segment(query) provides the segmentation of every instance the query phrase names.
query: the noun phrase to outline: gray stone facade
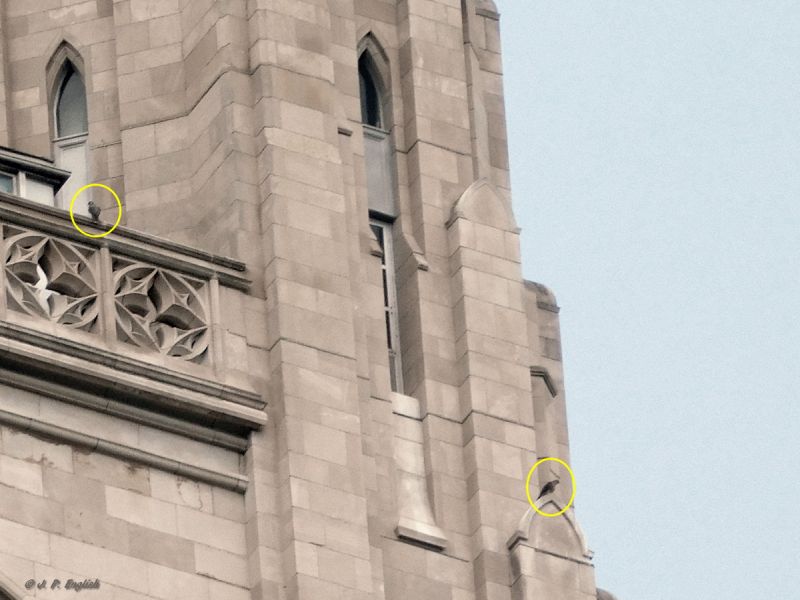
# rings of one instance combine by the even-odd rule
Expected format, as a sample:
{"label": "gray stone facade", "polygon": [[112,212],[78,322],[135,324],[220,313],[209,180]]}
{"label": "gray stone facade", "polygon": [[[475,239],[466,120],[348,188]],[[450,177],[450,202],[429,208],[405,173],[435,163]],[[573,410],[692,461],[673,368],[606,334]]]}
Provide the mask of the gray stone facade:
{"label": "gray stone facade", "polygon": [[[24,176],[10,172],[16,188],[0,195],[0,287],[0,598],[57,598],[73,592],[49,589],[53,582],[100,580],[100,589],[82,593],[98,600],[408,600],[589,600],[597,597],[591,557],[571,506],[554,519],[536,514],[525,497],[528,470],[543,456],[569,461],[557,302],[547,287],[522,280],[518,230],[511,210],[498,14],[489,0],[6,0],[0,3],[0,145],[9,148],[9,169],[50,169],[56,179],[67,144],[85,144],[87,180],[116,189],[124,205],[121,226],[105,237],[85,237],[71,224],[65,197],[50,206],[23,193]],[[87,131],[65,141],[56,133],[66,64],[84,83]],[[112,195],[91,191],[103,211],[100,224],[78,213],[74,224],[93,235],[107,231],[118,213]],[[562,484],[536,505],[546,513],[566,509],[572,490],[568,472],[553,467]],[[538,469],[530,486],[538,491],[548,475]]]}

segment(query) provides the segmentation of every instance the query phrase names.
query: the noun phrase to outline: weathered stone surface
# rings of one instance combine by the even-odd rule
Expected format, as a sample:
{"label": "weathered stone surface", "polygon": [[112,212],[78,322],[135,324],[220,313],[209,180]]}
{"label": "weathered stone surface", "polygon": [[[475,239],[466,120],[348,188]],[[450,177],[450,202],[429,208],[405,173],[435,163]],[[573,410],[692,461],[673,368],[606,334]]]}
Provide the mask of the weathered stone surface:
{"label": "weathered stone surface", "polygon": [[[10,378],[0,388],[0,586],[33,578],[100,578],[109,599],[310,600],[594,598],[593,570],[575,518],[545,524],[525,519],[525,475],[540,455],[569,459],[558,308],[552,291],[521,279],[519,235],[511,210],[498,15],[491,0],[215,1],[207,0],[10,0],[0,5],[0,145],[49,158],[57,156],[53,112],[59,91],[61,59],[68,56],[85,81],[88,129],[86,162],[89,180],[114,187],[123,201],[122,225],[134,230],[95,242],[74,238],[65,208],[22,207],[26,227],[40,220],[49,245],[35,260],[0,260],[0,344]],[[98,312],[80,327],[48,318],[68,287],[91,282],[75,296],[97,298]],[[366,74],[376,86],[372,143],[363,136],[360,84]],[[156,285],[140,271],[115,283],[122,258],[171,272]],[[98,276],[70,272],[83,259],[58,260],[58,250],[85,247]],[[393,212],[382,248],[369,225],[377,205]],[[62,321],[79,321],[87,315],[81,304],[72,306]],[[44,284],[13,278],[21,263],[33,281],[46,270]],[[201,325],[185,339],[174,338],[179,323]],[[115,210],[112,199],[97,194],[104,218]],[[201,361],[177,359],[172,351],[205,353]],[[397,350],[389,359],[386,315]],[[229,416],[248,411],[246,428]],[[136,310],[122,319],[118,303]],[[86,355],[103,357],[87,369]],[[374,176],[378,150],[381,177]],[[9,236],[0,222],[0,242]]]}

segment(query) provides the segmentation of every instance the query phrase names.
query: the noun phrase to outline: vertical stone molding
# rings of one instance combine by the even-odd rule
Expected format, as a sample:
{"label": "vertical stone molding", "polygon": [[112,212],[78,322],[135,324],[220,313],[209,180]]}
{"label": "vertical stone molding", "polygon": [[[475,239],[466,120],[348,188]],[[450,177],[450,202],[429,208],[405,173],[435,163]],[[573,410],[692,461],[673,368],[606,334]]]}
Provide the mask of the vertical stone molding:
{"label": "vertical stone molding", "polygon": [[570,459],[560,341],[559,310],[555,296],[552,291],[542,284],[530,281],[524,281],[524,302],[527,321],[532,398],[535,414],[537,433],[537,452],[540,457],[556,457],[569,463]]}
{"label": "vertical stone molding", "polygon": [[258,170],[258,220],[264,252],[264,278],[270,327],[267,331],[272,392],[275,396],[276,471],[274,477],[281,527],[272,540],[264,536],[252,553],[253,577],[264,581],[260,599],[312,600],[318,598],[366,598],[374,594],[365,485],[356,337],[356,308],[352,280],[359,277],[361,265],[352,258],[348,223],[366,223],[367,214],[357,214],[348,202],[338,129],[340,91],[335,83],[341,74],[334,59],[347,49],[355,76],[356,43],[351,4],[267,0],[248,7],[249,32],[254,40],[249,53],[254,109],[255,159]]}
{"label": "vertical stone molding", "polygon": [[0,80],[0,119],[0,145],[5,146],[9,146],[11,119],[9,118],[10,104],[9,99],[11,87],[9,80],[8,39],[5,10],[0,10]]}
{"label": "vertical stone molding", "polygon": [[467,471],[472,535],[472,554],[475,560],[475,584],[477,598],[492,598],[494,589],[509,584],[509,566],[504,539],[514,526],[514,514],[519,514],[525,505],[524,476],[534,458],[531,446],[527,446],[532,437],[519,429],[530,431],[534,424],[529,364],[526,316],[524,312],[517,229],[509,204],[488,180],[482,179],[471,184],[453,205],[448,223],[450,250],[451,286],[455,308],[457,358],[462,379],[459,397],[463,418],[469,427],[465,434]]}
{"label": "vertical stone molding", "polygon": [[555,415],[557,390],[548,370],[544,367],[532,366],[530,370],[531,378],[532,397],[536,427],[537,453],[539,457],[554,457],[561,458],[557,452],[555,432]]}
{"label": "vertical stone molding", "polygon": [[424,449],[422,418],[419,401],[412,397],[394,392],[391,393],[395,430],[394,447],[398,496],[397,501],[399,517],[396,532],[399,537],[413,540],[439,550],[444,549],[447,543],[446,535],[436,524],[426,480],[427,473]]}

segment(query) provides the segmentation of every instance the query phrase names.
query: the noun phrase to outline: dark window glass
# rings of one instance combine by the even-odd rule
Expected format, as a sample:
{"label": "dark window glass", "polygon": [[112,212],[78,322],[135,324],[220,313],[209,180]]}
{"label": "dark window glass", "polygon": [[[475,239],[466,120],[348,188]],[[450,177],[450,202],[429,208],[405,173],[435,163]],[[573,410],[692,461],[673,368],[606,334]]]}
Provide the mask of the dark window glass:
{"label": "dark window glass", "polygon": [[7,193],[12,194],[14,193],[14,181],[12,176],[4,173],[0,173],[0,190]]}
{"label": "dark window glass", "polygon": [[58,96],[56,111],[57,133],[59,138],[74,135],[87,133],[88,126],[85,87],[80,75],[68,62],[64,68],[64,74]]}
{"label": "dark window glass", "polygon": [[377,240],[382,251],[384,251],[384,246],[383,231],[382,227],[374,225],[370,225],[371,228]]}
{"label": "dark window glass", "polygon": [[382,127],[381,119],[380,100],[378,89],[367,62],[366,54],[362,56],[359,60],[359,77],[361,104],[362,122],[377,128]]}

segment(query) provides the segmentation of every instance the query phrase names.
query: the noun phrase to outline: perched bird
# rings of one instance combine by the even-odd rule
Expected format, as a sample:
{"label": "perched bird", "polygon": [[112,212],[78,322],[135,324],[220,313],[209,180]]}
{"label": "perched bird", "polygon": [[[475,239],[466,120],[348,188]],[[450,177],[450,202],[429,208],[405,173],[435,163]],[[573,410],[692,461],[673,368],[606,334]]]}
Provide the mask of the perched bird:
{"label": "perched bird", "polygon": [[555,491],[556,487],[560,481],[558,478],[555,479],[548,482],[542,487],[539,495],[536,500],[538,501],[540,499],[544,496],[552,493]]}
{"label": "perched bird", "polygon": [[95,204],[93,200],[88,201],[88,210],[93,222],[98,222],[101,211],[100,207]]}

